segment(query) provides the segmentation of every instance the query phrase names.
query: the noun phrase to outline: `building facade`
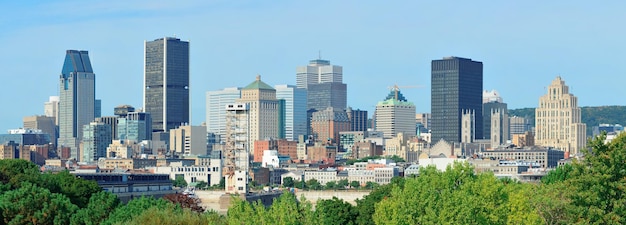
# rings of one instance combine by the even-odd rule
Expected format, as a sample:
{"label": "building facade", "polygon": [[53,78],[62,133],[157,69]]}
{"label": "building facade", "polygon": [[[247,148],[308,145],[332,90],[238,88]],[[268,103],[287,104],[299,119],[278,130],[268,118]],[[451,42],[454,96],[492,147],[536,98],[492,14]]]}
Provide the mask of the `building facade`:
{"label": "building facade", "polygon": [[[280,121],[279,115],[280,111],[280,106],[279,102],[276,98],[276,89],[261,81],[261,77],[257,76],[255,81],[242,89],[241,98],[236,101],[238,103],[243,103],[248,105],[249,122],[249,142],[252,143],[257,140],[271,139],[276,139],[279,137]],[[250,146],[249,154],[254,155],[254,146]]]}
{"label": "building facade", "polygon": [[569,93],[569,88],[559,75],[548,87],[548,93],[540,97],[538,106],[535,111],[535,123],[536,127],[535,144],[540,146],[553,147],[568,152],[572,156],[578,154],[586,145],[586,124],[581,122],[581,110],[578,106],[577,98],[573,94]]}
{"label": "building facade", "polygon": [[79,151],[78,147],[83,134],[83,126],[87,125],[95,119],[96,115],[95,82],[95,77],[87,51],[67,50],[62,72],[59,81],[60,98],[59,105],[59,135],[58,144],[59,148],[66,147],[70,149],[70,156],[75,159],[78,159]]}
{"label": "building facade", "polygon": [[106,157],[107,147],[112,143],[111,128],[109,125],[101,122],[92,122],[87,125],[83,125],[83,133],[81,155],[81,159],[80,161],[89,163],[96,162],[100,158]]}
{"label": "building facade", "polygon": [[117,131],[117,138],[120,140],[128,140],[136,142],[140,142],[146,140],[151,140],[152,134],[151,136],[152,126],[151,117],[149,113],[139,112],[128,112],[125,117],[118,118]]}
{"label": "building facade", "polygon": [[202,126],[198,126],[184,125],[186,126],[181,126],[175,129],[170,129],[170,139],[169,143],[170,151],[171,152],[178,155],[207,155],[207,136],[206,127]]}
{"label": "building facade", "polygon": [[56,142],[58,137],[58,130],[55,124],[55,117],[41,116],[28,116],[23,118],[23,128],[26,129],[41,130],[42,133],[47,133],[50,137],[50,142],[56,146]]}
{"label": "building facade", "polygon": [[152,117],[152,132],[166,132],[179,126],[190,122],[189,111],[190,107],[189,98],[190,89],[189,60],[189,41],[181,41],[179,38],[166,37],[144,42],[144,95],[143,102],[144,112],[150,113]]}
{"label": "building facade", "polygon": [[55,125],[58,126],[59,124],[58,120],[59,118],[59,104],[60,100],[59,96],[49,96],[49,101],[44,103],[44,115],[48,117],[53,117],[54,119]]}
{"label": "building facade", "polygon": [[351,122],[350,132],[351,131],[367,131],[368,127],[368,110],[353,109],[349,106],[346,110],[346,112]]}
{"label": "building facade", "polygon": [[315,140],[315,141],[335,143],[339,143],[339,136],[340,132],[346,131],[350,131],[350,119],[345,111],[336,109],[329,107],[327,109],[313,113],[311,119],[311,126],[312,134]]}
{"label": "building facade", "polygon": [[224,136],[226,132],[226,111],[225,109],[227,105],[235,103],[237,99],[241,98],[241,88],[235,87],[230,87],[215,91],[208,91],[206,94],[206,120],[207,132],[219,135],[218,139],[219,138]]}
{"label": "building facade", "polygon": [[[432,120],[430,129],[432,133],[431,141],[436,142],[442,139],[451,142],[461,142],[461,118],[462,110],[473,110],[476,115],[482,115],[483,74],[483,66],[482,62],[474,61],[470,59],[457,57],[446,57],[440,60],[433,60],[431,64],[431,108]],[[477,127],[482,127],[482,116],[477,116],[475,122]],[[476,137],[482,137],[482,129],[476,129]]]}
{"label": "building facade", "polygon": [[287,140],[293,141],[297,140],[299,135],[307,135],[307,91],[306,89],[291,85],[275,85],[274,87],[276,91],[276,98],[284,100],[284,133]]}
{"label": "building facade", "polygon": [[301,66],[297,67],[296,72],[296,84],[298,88],[302,88],[307,89],[309,84],[328,83],[334,82],[339,83],[343,82],[342,79],[343,75],[341,66],[333,65],[332,66],[328,60],[316,59],[318,60],[311,60],[307,66]]}
{"label": "building facade", "polygon": [[407,100],[402,94],[399,89],[396,89],[391,91],[384,101],[378,102],[375,113],[376,120],[376,130],[383,132],[385,138],[394,138],[397,134],[402,133],[406,135],[416,135],[416,122],[415,124],[416,110],[415,105]]}

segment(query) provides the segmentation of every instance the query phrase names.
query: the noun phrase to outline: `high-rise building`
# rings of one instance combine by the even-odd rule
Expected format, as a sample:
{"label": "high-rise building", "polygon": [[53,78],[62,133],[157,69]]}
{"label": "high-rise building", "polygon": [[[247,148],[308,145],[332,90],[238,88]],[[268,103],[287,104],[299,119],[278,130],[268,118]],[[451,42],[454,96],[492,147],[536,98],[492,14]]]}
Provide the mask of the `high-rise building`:
{"label": "high-rise building", "polygon": [[[261,81],[261,77],[257,75],[256,80],[241,90],[241,98],[235,101],[238,103],[248,104],[249,122],[249,142],[252,143],[257,140],[262,140],[272,138],[277,139],[279,135],[279,118],[280,106],[279,102],[276,98],[276,89]],[[254,153],[254,147],[251,145],[249,151],[252,156]]]}
{"label": "high-rise building", "polygon": [[353,108],[349,107],[345,110],[351,122],[350,132],[351,131],[367,131],[368,125],[368,112],[365,110],[355,109],[351,109]]}
{"label": "high-rise building", "polygon": [[510,132],[509,132],[511,136],[515,134],[524,134],[525,132],[532,131],[531,127],[531,123],[530,119],[524,117],[512,116],[513,117],[509,117],[509,126]]}
{"label": "high-rise building", "polygon": [[577,98],[573,94],[569,93],[569,88],[559,75],[547,88],[548,93],[540,97],[539,101],[539,105],[536,109],[535,115],[536,125],[535,145],[554,147],[563,151],[568,152],[570,156],[577,155],[586,145],[586,124],[581,122],[581,110],[577,105]]}
{"label": "high-rise building", "polygon": [[[461,115],[463,110],[472,110],[477,116],[475,119],[475,127],[482,128],[482,103],[483,81],[483,66],[482,62],[474,61],[470,59],[457,57],[446,57],[440,60],[433,60],[431,64],[431,108],[432,120],[430,128],[433,142],[437,142],[442,139],[451,142],[461,142]],[[477,129],[474,137],[482,137],[482,129]]]}
{"label": "high-rise building", "polygon": [[397,136],[397,134],[402,133],[410,137],[416,134],[415,118],[416,112],[415,105],[407,100],[402,94],[399,89],[396,88],[390,92],[386,98],[382,101],[378,102],[375,113],[376,121],[376,130],[383,132],[384,138],[392,138]]}
{"label": "high-rise building", "polygon": [[57,140],[58,134],[57,126],[55,124],[55,117],[41,116],[28,116],[23,118],[23,128],[26,129],[41,130],[41,132],[49,135],[51,143],[55,145]]}
{"label": "high-rise building", "polygon": [[342,83],[342,67],[335,65],[331,65],[329,60],[315,59],[317,60],[311,60],[307,66],[301,66],[297,67],[296,84],[298,88],[303,88],[307,89],[309,84],[329,83],[333,82],[338,83]]}
{"label": "high-rise building", "polygon": [[83,136],[83,126],[88,124],[94,120],[96,112],[95,85],[95,75],[93,71],[87,51],[67,50],[65,59],[59,83],[60,87],[59,116],[59,135],[58,144],[59,148],[66,147],[70,149],[70,157],[78,160],[79,149],[78,148],[80,140]]}
{"label": "high-rise building", "polygon": [[299,135],[307,135],[307,121],[306,117],[307,113],[307,93],[306,89],[301,88],[291,85],[275,85],[276,93],[276,98],[285,100],[284,107],[285,110],[284,115],[284,127],[285,139],[292,141],[297,140]]}
{"label": "high-rise building", "polygon": [[179,38],[166,37],[150,41],[146,41],[144,46],[145,50],[144,61],[144,95],[143,102],[144,112],[150,113],[152,118],[152,128],[153,132],[166,132],[177,127],[190,122],[190,104],[189,95],[190,91],[189,58],[189,41],[181,41]]}
{"label": "high-rise building", "polygon": [[146,140],[151,140],[152,136],[151,134],[152,128],[151,118],[149,113],[139,112],[130,112],[124,117],[118,118],[117,131],[117,138],[120,140],[130,140],[136,143]]}
{"label": "high-rise building", "polygon": [[[483,94],[482,115],[483,119],[483,127],[482,125],[483,132],[483,136],[478,138],[486,140],[491,139],[494,137],[491,133],[492,126],[491,121],[492,123],[492,117],[494,110],[501,114],[505,115],[508,120],[508,112],[507,104],[503,102],[503,101],[499,94],[495,89],[491,91],[484,91]],[[499,138],[505,137],[501,134],[500,134]],[[507,128],[508,129],[508,121],[506,120]],[[508,131],[507,129],[507,133],[506,137],[508,138]]]}
{"label": "high-rise building", "polygon": [[327,83],[309,84],[307,91],[307,109],[314,109],[318,111],[324,110],[329,107],[337,109],[345,109],[347,106],[347,85],[343,83],[335,82],[331,82]]}
{"label": "high-rise building", "polygon": [[94,119],[94,122],[99,122],[104,123],[110,126],[111,128],[111,137],[115,140],[119,139],[118,138],[117,134],[118,124],[118,117],[116,116],[107,116],[103,117],[98,117]]}
{"label": "high-rise building", "polygon": [[114,115],[121,118],[125,118],[128,114],[128,113],[135,112],[135,108],[133,106],[129,105],[121,105],[114,108]]}
{"label": "high-rise building", "polygon": [[81,155],[82,160],[79,161],[90,163],[95,162],[102,157],[106,157],[107,148],[112,142],[111,129],[110,125],[100,122],[92,122],[88,124],[83,126],[83,133]]}
{"label": "high-rise building", "polygon": [[44,114],[45,116],[54,118],[55,125],[57,126],[60,124],[58,123],[59,117],[59,100],[60,102],[59,96],[49,96],[49,101],[44,103]]}
{"label": "high-rise building", "polygon": [[178,155],[207,155],[207,134],[206,127],[202,126],[197,126],[185,125],[169,131],[170,135],[170,140],[169,144],[170,148],[170,152],[174,153]]}
{"label": "high-rise building", "polygon": [[340,139],[339,135],[341,131],[342,132],[350,130],[350,120],[346,112],[342,109],[335,109],[331,107],[324,110],[318,111],[313,113],[311,119],[311,126],[312,134],[314,138],[317,142],[332,143],[339,143]]}
{"label": "high-rise building", "polygon": [[237,99],[241,98],[241,88],[235,87],[227,88],[222,90],[212,91],[208,91],[206,94],[206,120],[207,132],[215,134],[220,136],[224,136],[226,132],[226,106],[230,104],[234,104]]}

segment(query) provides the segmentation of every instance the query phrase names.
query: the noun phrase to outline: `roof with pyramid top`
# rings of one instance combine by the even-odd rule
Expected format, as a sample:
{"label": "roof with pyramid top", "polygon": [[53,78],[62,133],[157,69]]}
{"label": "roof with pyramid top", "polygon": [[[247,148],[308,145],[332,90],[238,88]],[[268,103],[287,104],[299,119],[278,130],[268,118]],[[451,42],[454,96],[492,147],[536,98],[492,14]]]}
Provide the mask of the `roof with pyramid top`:
{"label": "roof with pyramid top", "polygon": [[275,90],[274,88],[267,84],[261,81],[261,79],[260,75],[257,75],[256,80],[242,89],[247,90],[253,90],[260,89],[271,90]]}

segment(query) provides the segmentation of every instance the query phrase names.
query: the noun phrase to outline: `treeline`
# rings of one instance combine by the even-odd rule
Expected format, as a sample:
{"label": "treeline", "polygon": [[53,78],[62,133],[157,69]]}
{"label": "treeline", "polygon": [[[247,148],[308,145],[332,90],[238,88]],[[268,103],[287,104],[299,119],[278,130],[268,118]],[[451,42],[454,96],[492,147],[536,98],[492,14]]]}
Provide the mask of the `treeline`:
{"label": "treeline", "polygon": [[[619,124],[626,125],[626,106],[587,106],[585,107],[581,107],[581,121],[587,125],[587,130],[586,132],[588,136],[592,136],[593,127],[597,126],[601,123],[612,124]],[[523,108],[519,109],[509,109],[508,111],[510,116],[525,117],[529,119],[532,126],[534,126],[535,122],[535,108]]]}
{"label": "treeline", "polygon": [[207,212],[188,199],[160,199],[142,198],[133,200],[126,204],[120,204],[115,196],[99,190],[93,182],[79,180],[68,173],[52,174],[40,174],[32,164],[17,160],[0,160],[0,220],[2,224],[238,224],[360,224],[364,225],[383,224],[626,224],[626,136],[622,135],[606,145],[602,136],[589,142],[590,149],[584,160],[574,162],[550,172],[540,183],[522,183],[509,179],[499,179],[489,173],[475,174],[473,168],[467,163],[456,163],[445,171],[439,171],[432,167],[422,168],[418,177],[404,178],[394,178],[390,184],[377,187],[369,194],[352,205],[337,198],[318,201],[315,207],[307,200],[298,201],[294,195],[288,192],[280,196],[271,206],[267,207],[258,202],[250,203],[236,198],[225,216],[211,211]]}

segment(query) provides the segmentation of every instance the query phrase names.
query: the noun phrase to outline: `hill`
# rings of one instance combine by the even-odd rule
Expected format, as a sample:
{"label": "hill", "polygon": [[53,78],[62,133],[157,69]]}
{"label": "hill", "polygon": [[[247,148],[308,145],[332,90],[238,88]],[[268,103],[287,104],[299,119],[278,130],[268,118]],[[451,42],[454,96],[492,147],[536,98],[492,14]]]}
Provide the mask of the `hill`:
{"label": "hill", "polygon": [[[619,124],[626,125],[626,106],[587,106],[585,107],[581,107],[581,119],[583,123],[587,124],[587,134],[588,136],[592,135],[593,126],[597,126],[601,123],[606,124]],[[522,108],[520,109],[509,109],[508,112],[510,116],[526,117],[530,119],[533,126],[535,122],[535,108]]]}

